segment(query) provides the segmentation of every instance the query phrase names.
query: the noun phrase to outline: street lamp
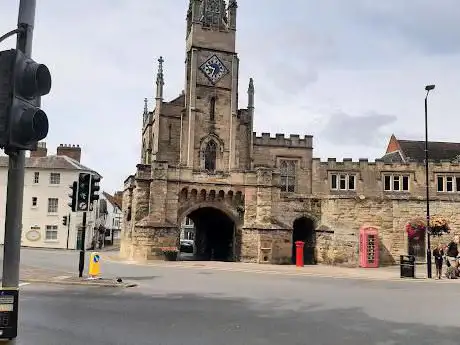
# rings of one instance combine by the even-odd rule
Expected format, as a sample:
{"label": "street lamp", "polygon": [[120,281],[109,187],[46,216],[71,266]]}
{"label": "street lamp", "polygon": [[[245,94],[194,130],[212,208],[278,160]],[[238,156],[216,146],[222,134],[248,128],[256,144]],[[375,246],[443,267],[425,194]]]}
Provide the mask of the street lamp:
{"label": "street lamp", "polygon": [[427,246],[426,250],[427,270],[427,277],[432,279],[432,263],[431,252],[430,229],[430,213],[429,190],[429,161],[428,138],[428,107],[427,105],[428,95],[431,90],[435,89],[435,85],[428,85],[424,87],[426,91],[425,104],[425,165],[426,199],[426,226]]}

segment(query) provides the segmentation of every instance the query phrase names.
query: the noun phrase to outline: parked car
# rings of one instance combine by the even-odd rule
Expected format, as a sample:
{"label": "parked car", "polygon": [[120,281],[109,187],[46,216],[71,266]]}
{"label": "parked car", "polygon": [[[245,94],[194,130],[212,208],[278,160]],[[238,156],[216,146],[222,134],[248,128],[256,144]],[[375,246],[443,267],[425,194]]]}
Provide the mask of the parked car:
{"label": "parked car", "polygon": [[194,251],[194,241],[192,240],[186,240],[184,239],[180,241],[180,252],[185,253],[193,253]]}

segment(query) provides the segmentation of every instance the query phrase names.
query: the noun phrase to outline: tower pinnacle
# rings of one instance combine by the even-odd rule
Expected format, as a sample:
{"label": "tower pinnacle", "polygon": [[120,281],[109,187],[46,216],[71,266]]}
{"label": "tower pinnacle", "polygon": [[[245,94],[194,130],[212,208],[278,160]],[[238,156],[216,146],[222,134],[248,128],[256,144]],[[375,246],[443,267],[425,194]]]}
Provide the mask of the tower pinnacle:
{"label": "tower pinnacle", "polygon": [[162,100],[163,98],[164,74],[163,76],[163,64],[164,60],[162,56],[160,56],[160,57],[158,60],[158,69],[156,83],[157,87],[156,92],[156,99],[158,100]]}
{"label": "tower pinnacle", "polygon": [[254,92],[255,94],[253,78],[250,78],[249,82],[248,91],[248,109],[250,109],[254,108]]}

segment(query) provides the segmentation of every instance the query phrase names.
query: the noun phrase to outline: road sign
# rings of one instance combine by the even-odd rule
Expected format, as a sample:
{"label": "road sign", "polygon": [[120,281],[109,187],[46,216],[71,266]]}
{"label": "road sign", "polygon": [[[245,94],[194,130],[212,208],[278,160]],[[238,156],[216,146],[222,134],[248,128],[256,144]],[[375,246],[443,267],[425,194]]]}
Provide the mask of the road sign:
{"label": "road sign", "polygon": [[18,321],[18,298],[19,292],[17,288],[2,288],[0,291],[0,339],[13,339],[17,337]]}
{"label": "road sign", "polygon": [[99,276],[100,274],[100,254],[96,252],[92,252],[90,256],[89,271],[89,275],[90,277],[95,278]]}

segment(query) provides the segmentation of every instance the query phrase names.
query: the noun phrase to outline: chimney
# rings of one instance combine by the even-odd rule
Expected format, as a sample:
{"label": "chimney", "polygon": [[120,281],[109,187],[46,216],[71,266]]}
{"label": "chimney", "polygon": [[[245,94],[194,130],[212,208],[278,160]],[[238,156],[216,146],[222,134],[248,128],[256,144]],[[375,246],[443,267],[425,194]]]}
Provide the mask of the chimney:
{"label": "chimney", "polygon": [[75,160],[80,163],[81,157],[81,146],[77,145],[60,144],[58,148],[57,149],[57,156],[66,156],[70,158]]}
{"label": "chimney", "polygon": [[46,142],[38,142],[37,146],[37,150],[33,151],[30,151],[30,158],[34,158],[45,157],[47,156],[47,153]]}

